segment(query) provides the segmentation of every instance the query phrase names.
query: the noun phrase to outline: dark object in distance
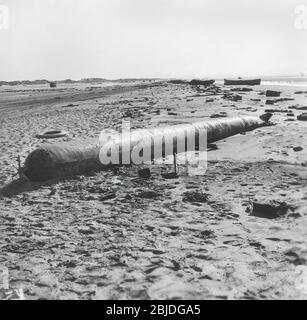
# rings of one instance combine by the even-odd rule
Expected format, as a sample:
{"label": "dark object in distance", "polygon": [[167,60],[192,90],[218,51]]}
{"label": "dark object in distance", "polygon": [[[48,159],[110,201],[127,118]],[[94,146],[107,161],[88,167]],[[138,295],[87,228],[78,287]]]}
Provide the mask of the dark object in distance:
{"label": "dark object in distance", "polygon": [[297,120],[303,121],[307,121],[307,113],[303,113],[297,116]]}
{"label": "dark object in distance", "polygon": [[185,80],[181,80],[173,79],[175,80],[170,80],[169,83],[176,84],[186,84],[189,82]]}
{"label": "dark object in distance", "polygon": [[224,85],[260,85],[261,83],[261,79],[245,79],[247,80],[239,79],[224,79]]}
{"label": "dark object in distance", "polygon": [[292,101],[296,99],[292,98],[285,98],[287,97],[283,98],[275,99],[275,102]]}
{"label": "dark object in distance", "polygon": [[294,93],[296,94],[307,94],[307,91],[298,91],[296,92]]}
{"label": "dark object in distance", "polygon": [[190,81],[189,84],[192,85],[199,85],[208,86],[212,85],[215,81],[216,80],[200,80],[194,79]]}
{"label": "dark object in distance", "polygon": [[50,89],[51,88],[55,88],[56,86],[56,82],[49,82]]}

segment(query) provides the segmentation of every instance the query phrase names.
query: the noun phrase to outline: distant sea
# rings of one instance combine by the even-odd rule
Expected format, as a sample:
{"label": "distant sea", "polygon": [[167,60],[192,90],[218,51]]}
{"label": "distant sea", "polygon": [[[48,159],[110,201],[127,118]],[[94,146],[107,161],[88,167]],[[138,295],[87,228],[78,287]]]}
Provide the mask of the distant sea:
{"label": "distant sea", "polygon": [[305,76],[300,76],[296,77],[292,76],[287,76],[289,77],[263,77],[262,80],[261,84],[265,85],[269,85],[288,86],[307,87],[307,77]]}

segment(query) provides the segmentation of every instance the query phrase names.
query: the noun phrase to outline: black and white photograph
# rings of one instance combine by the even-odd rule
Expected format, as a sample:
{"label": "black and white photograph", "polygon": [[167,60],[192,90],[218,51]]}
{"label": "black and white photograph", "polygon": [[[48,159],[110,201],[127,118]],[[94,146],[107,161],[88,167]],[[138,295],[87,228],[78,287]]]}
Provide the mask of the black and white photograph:
{"label": "black and white photograph", "polygon": [[[150,316],[203,315],[199,301],[216,300],[307,300],[307,0],[0,0],[0,300],[97,300],[112,301],[111,307],[101,311],[103,315],[139,318]],[[122,301],[151,301],[151,308],[123,307],[115,303]],[[182,301],[179,307],[176,303],[157,307],[157,302]]]}

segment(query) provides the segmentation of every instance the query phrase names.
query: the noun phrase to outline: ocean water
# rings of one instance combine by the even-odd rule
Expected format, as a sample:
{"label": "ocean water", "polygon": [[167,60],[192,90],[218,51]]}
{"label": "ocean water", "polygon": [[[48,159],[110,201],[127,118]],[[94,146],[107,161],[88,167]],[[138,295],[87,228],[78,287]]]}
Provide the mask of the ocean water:
{"label": "ocean water", "polygon": [[303,87],[307,87],[307,76],[275,76],[273,77],[262,77],[262,81],[261,84],[263,85],[288,86]]}
{"label": "ocean water", "polygon": [[261,84],[266,85],[287,86],[304,87],[307,87],[307,77],[281,77],[279,78],[264,78],[261,83]]}

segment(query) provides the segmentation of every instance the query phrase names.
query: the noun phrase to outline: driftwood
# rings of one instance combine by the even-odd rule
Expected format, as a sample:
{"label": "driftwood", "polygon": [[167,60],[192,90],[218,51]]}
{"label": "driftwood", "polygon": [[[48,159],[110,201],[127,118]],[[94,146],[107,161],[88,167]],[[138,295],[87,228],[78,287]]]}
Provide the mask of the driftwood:
{"label": "driftwood", "polygon": [[[145,143],[151,150],[154,159],[154,137],[159,136],[162,140],[162,157],[164,157],[180,152],[177,148],[177,140],[185,140],[184,145],[185,151],[189,151],[186,140],[189,133],[195,132],[195,150],[204,147],[199,144],[199,135],[206,131],[208,144],[240,133],[253,130],[267,124],[271,114],[265,114],[259,118],[255,117],[240,117],[198,122],[190,124],[184,124],[144,130],[136,130],[122,136],[118,134],[107,138],[102,142],[97,139],[77,142],[73,141],[54,144],[52,143],[46,143],[37,149],[30,153],[26,160],[22,171],[25,176],[32,181],[43,181],[60,177],[78,174],[82,174],[86,172],[100,170],[107,166],[101,163],[99,156],[101,147],[107,144],[111,146],[117,145],[120,154],[119,159],[119,164],[123,164],[124,150],[128,148],[129,158],[133,149],[141,143]],[[174,144],[172,149],[166,148],[166,138],[172,135]]]}

